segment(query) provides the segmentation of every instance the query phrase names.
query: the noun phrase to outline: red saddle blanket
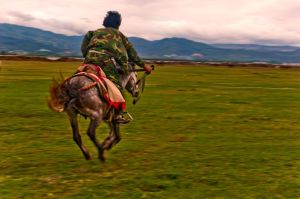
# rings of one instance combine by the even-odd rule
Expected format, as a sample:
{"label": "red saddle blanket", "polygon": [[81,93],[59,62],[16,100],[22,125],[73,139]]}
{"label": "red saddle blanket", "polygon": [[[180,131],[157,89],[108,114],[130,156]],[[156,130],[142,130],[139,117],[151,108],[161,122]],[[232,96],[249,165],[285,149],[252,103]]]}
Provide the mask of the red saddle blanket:
{"label": "red saddle blanket", "polygon": [[96,82],[100,90],[101,94],[107,103],[111,106],[118,110],[125,110],[126,108],[126,103],[124,98],[122,94],[115,84],[107,78],[105,74],[101,68],[99,66],[91,64],[84,64],[78,67],[76,75],[81,75],[88,76],[88,77]]}

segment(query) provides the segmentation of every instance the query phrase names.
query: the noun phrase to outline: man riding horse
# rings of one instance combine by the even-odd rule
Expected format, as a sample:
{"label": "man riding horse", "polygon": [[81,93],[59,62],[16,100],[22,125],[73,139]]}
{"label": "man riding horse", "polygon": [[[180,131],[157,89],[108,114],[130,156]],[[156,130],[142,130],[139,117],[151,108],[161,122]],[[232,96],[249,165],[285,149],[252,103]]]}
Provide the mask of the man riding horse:
{"label": "man riding horse", "polygon": [[[129,62],[137,65],[143,68],[147,73],[151,73],[152,68],[144,63],[142,59],[138,55],[132,44],[128,40],[128,38],[118,30],[121,24],[121,15],[116,11],[109,11],[105,17],[103,23],[104,28],[101,28],[94,31],[88,31],[85,36],[82,43],[81,48],[82,53],[85,59],[84,62],[86,64],[91,64],[98,65],[105,73],[107,78],[112,81],[123,94],[123,90],[120,79],[120,74],[128,73],[129,68],[128,67]],[[122,109],[118,109],[120,110],[116,110],[116,114],[115,121],[119,123],[127,123],[130,121],[124,117]]]}

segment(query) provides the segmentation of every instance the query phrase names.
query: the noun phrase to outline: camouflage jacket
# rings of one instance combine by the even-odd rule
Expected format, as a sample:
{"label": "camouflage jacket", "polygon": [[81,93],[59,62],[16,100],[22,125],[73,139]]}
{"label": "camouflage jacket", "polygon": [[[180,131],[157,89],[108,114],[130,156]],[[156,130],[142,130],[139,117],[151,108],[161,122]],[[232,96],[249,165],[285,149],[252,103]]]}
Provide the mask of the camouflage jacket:
{"label": "camouflage jacket", "polygon": [[140,57],[137,54],[136,50],[134,49],[132,44],[127,40],[129,39],[118,30],[113,28],[101,28],[94,31],[88,31],[85,36],[82,43],[81,48],[82,53],[85,59],[89,60],[89,51],[97,52],[101,52],[106,55],[102,57],[113,57],[117,63],[121,66],[126,70],[128,66],[128,62],[132,62],[138,66],[143,67],[144,63]]}

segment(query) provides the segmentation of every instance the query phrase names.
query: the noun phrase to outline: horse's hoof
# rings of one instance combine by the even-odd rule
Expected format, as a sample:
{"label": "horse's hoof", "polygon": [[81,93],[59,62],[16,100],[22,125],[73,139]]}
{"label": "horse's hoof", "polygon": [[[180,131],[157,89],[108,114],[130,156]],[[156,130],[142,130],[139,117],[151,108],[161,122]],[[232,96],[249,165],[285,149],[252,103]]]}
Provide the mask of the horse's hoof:
{"label": "horse's hoof", "polygon": [[85,159],[87,160],[91,160],[92,159],[90,155],[85,155]]}
{"label": "horse's hoof", "polygon": [[105,159],[104,154],[100,154],[102,155],[99,155],[99,159],[101,162],[105,162]]}
{"label": "horse's hoof", "polygon": [[105,158],[103,157],[99,157],[99,159],[101,162],[105,162]]}
{"label": "horse's hoof", "polygon": [[86,160],[92,160],[92,158],[90,157],[86,157]]}

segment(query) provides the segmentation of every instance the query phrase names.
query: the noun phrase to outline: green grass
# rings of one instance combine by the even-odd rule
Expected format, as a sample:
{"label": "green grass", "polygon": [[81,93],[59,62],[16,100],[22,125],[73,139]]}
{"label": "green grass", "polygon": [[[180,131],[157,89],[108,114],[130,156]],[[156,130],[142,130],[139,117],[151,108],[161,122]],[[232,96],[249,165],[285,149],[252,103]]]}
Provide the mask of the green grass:
{"label": "green grass", "polygon": [[[196,198],[300,198],[300,70],[296,69],[206,67],[200,66],[159,66],[147,80],[147,86],[140,102],[135,106],[128,104],[128,111],[136,118],[133,122],[121,127],[122,141],[110,151],[106,153],[107,160],[104,164],[97,160],[97,151],[85,133],[87,122],[84,118],[80,119],[82,135],[86,145],[94,157],[92,161],[85,161],[79,149],[73,141],[70,127],[66,115],[51,112],[45,102],[51,78],[59,75],[59,70],[67,77],[74,72],[79,63],[2,61],[0,73],[0,198],[152,198]],[[107,135],[107,126],[103,123],[97,131],[97,135],[102,139]]]}

